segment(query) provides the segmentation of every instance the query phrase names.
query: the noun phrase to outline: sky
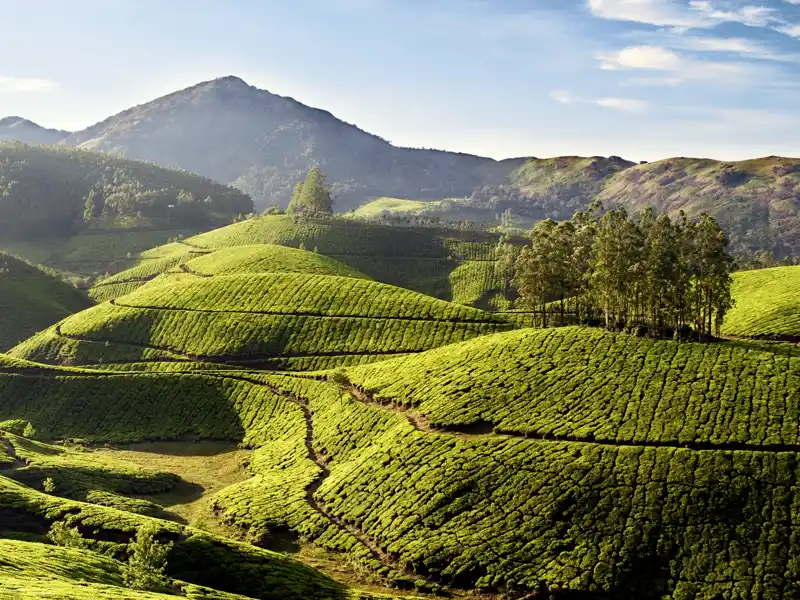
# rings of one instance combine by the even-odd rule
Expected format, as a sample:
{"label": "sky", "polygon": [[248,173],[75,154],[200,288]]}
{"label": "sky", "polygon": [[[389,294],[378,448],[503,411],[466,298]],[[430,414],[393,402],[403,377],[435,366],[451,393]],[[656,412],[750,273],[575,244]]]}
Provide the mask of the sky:
{"label": "sky", "polygon": [[0,0],[0,116],[22,116],[47,127],[77,131],[129,107],[202,81],[236,74],[252,85],[326,110],[398,145],[444,149],[494,157],[578,155],[617,155],[632,160],[654,160],[671,156],[691,156],[735,160],[768,155],[800,156],[800,0],[342,0]]}

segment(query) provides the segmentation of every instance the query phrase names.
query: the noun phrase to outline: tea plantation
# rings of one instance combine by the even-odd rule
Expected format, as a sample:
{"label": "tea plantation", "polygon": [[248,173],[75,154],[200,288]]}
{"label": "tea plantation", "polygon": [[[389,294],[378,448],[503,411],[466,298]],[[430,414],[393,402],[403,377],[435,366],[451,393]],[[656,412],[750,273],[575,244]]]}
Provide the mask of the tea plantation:
{"label": "tea plantation", "polygon": [[148,285],[133,293],[89,309],[28,340],[10,353],[15,356],[42,362],[68,362],[79,364],[137,361],[143,358],[189,358],[197,361],[258,364],[263,368],[318,369],[400,354],[419,352],[442,345],[512,328],[510,324],[486,312],[439,300],[397,287],[353,277],[288,273],[248,275],[186,276],[167,285]]}
{"label": "tea plantation", "polygon": [[[796,535],[800,501],[800,356],[792,328],[795,292],[792,268],[736,274],[736,303],[723,328],[731,339],[700,343],[659,340],[585,327],[526,329],[530,315],[510,308],[494,258],[494,242],[453,231],[378,226],[355,221],[294,219],[283,215],[259,217],[132,256],[130,269],[97,283],[90,292],[99,303],[46,327],[0,357],[0,598],[106,598],[333,599],[394,597],[388,587],[423,596],[603,600],[762,600],[800,597],[800,537]],[[170,543],[164,588],[132,591],[124,574],[135,536],[147,523],[156,527],[158,541]],[[219,444],[236,454],[236,476],[208,486],[219,457],[210,452],[192,459],[207,479],[193,479],[188,456],[205,444]],[[54,525],[71,532],[74,548],[47,534]]]}
{"label": "tea plantation", "polygon": [[800,295],[797,291],[800,287],[800,265],[734,273],[734,283],[732,289],[736,304],[724,320],[723,333],[727,335],[796,341],[800,340]]}
{"label": "tea plantation", "polygon": [[[108,300],[130,292],[156,275],[180,266],[203,253],[214,253],[207,263],[198,263],[197,271],[215,274],[250,272],[297,271],[352,276],[356,273],[380,281],[459,303],[487,307],[493,297],[503,297],[501,281],[495,271],[494,249],[498,236],[486,233],[430,228],[394,227],[338,218],[321,220],[293,218],[283,215],[257,217],[142,253],[131,268],[103,281],[91,293],[97,300]],[[282,256],[267,251],[260,257],[257,245],[278,245],[317,253],[318,267],[303,263],[298,254]],[[334,259],[345,266],[322,261],[323,256]],[[233,248],[248,247],[241,256]],[[222,249],[232,249],[224,255],[214,252]]]}

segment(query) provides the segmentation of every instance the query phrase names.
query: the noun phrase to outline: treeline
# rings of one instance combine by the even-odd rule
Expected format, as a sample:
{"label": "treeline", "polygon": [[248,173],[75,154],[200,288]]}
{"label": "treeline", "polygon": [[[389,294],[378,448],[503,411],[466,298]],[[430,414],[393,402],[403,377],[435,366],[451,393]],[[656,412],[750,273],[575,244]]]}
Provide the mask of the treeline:
{"label": "treeline", "polygon": [[534,311],[538,325],[549,326],[573,322],[602,324],[609,329],[627,329],[659,336],[694,337],[707,338],[718,332],[725,314],[732,306],[731,287],[734,262],[727,250],[727,238],[715,219],[705,214],[691,221],[683,213],[673,222],[667,214],[658,214],[647,208],[638,219],[631,219],[623,207],[599,215],[602,206],[594,204],[589,210],[576,212],[571,220],[559,223],[549,220],[539,222],[530,233],[530,244],[519,251],[512,262],[507,256],[514,251],[512,246],[506,246],[505,263],[513,265],[512,281],[519,294],[518,304]]}

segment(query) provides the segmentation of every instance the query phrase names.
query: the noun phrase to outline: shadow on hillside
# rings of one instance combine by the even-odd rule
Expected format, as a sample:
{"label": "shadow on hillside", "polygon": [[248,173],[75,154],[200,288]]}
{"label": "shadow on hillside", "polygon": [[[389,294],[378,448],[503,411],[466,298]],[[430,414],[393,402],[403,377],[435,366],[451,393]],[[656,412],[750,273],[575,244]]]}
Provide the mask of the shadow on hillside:
{"label": "shadow on hillside", "polygon": [[179,457],[212,457],[235,451],[239,448],[235,443],[219,441],[187,439],[187,440],[155,442],[116,445],[114,449],[126,451],[133,451]]}
{"label": "shadow on hillside", "polygon": [[775,341],[749,340],[727,339],[722,342],[724,345],[733,347],[738,349],[772,353],[779,356],[790,357],[800,357],[800,346],[794,343]]}

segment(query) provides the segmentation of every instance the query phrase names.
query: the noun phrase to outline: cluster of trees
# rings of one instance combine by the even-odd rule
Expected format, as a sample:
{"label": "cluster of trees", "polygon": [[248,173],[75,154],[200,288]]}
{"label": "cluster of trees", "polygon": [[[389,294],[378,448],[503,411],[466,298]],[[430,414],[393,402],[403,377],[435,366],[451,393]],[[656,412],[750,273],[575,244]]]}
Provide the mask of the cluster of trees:
{"label": "cluster of trees", "polygon": [[734,262],[727,250],[727,238],[715,219],[705,214],[692,222],[683,214],[674,222],[665,214],[657,214],[649,208],[637,219],[631,219],[623,208],[609,211],[600,216],[601,206],[595,203],[586,211],[577,211],[571,220],[559,223],[549,220],[538,223],[530,233],[531,244],[521,249],[513,262],[513,282],[518,291],[520,304],[533,310],[541,326],[574,322],[602,323],[609,329],[643,329],[653,335],[695,336],[707,338],[718,332],[725,314],[732,306],[731,287]]}

